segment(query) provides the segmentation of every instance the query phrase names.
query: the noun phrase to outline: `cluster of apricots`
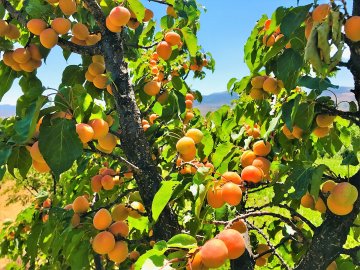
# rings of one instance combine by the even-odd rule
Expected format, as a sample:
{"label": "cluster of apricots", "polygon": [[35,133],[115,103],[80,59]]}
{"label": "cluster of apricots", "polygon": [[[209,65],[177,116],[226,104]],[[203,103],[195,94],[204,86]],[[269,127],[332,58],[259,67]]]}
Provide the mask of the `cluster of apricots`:
{"label": "cluster of apricots", "polygon": [[108,83],[108,78],[106,74],[105,73],[105,61],[103,56],[99,55],[96,55],[92,56],[92,63],[89,65],[85,75],[86,80],[93,83],[95,87],[99,89],[103,89],[107,88],[107,91],[111,94],[112,92],[111,87]]}
{"label": "cluster of apricots", "polygon": [[240,257],[245,251],[246,247],[245,241],[241,233],[236,230],[232,229],[225,229],[212,239],[208,240],[202,247],[195,251],[187,266],[187,270],[194,269],[192,270],[199,269],[205,270],[211,268],[216,268],[220,267],[229,259],[236,259]]}
{"label": "cluster of apricots", "polygon": [[319,114],[318,116],[317,114],[316,121],[317,126],[312,132],[316,137],[321,138],[328,136],[335,118],[335,116],[333,116],[326,114]]}
{"label": "cluster of apricots", "polygon": [[258,124],[254,124],[252,128],[250,125],[246,124],[244,126],[246,135],[251,136],[255,139],[258,139],[259,138],[261,134],[260,132],[260,128]]}
{"label": "cluster of apricots", "polygon": [[85,144],[93,140],[97,140],[98,144],[97,145],[98,150],[107,153],[111,153],[117,145],[117,137],[109,132],[109,128],[113,123],[112,117],[108,118],[108,122],[100,118],[90,120],[88,124],[80,123],[76,125],[76,131],[82,143]]}
{"label": "cluster of apricots", "polygon": [[151,125],[153,125],[156,119],[160,117],[156,114],[151,114],[149,117],[149,121],[145,119],[142,120],[141,123],[144,130],[146,132],[148,128],[150,128]]}
{"label": "cluster of apricots", "polygon": [[[262,41],[265,47],[271,47],[282,38],[285,36],[280,32],[280,27],[277,27],[275,31],[269,36],[265,34]],[[271,19],[267,19],[265,23],[262,31],[265,32],[269,30],[270,29],[271,21],[272,23]],[[291,44],[289,41],[285,46],[285,48],[291,48]]]}
{"label": "cluster of apricots", "polygon": [[255,100],[262,100],[268,98],[271,94],[278,95],[283,87],[284,89],[284,85],[282,81],[272,77],[268,76],[257,76],[253,78],[252,77],[251,84],[252,87],[249,94],[252,99]]}
{"label": "cluster of apricots", "polygon": [[3,56],[3,60],[4,64],[10,67],[15,71],[19,71],[32,72],[41,66],[42,62],[41,63],[42,56],[38,47],[34,44],[28,44],[30,45],[24,48],[18,48],[13,51],[9,51],[5,52]]}
{"label": "cluster of apricots", "polygon": [[260,140],[254,143],[251,150],[247,150],[242,154],[241,159],[241,164],[243,168],[241,175],[241,179],[249,183],[255,183],[255,184],[260,182],[264,179],[270,179],[270,173],[271,161],[265,157],[271,152],[271,143]]}
{"label": "cluster of apricots", "polygon": [[18,39],[20,36],[20,32],[18,28],[13,24],[12,24],[5,20],[0,20],[0,37],[5,37],[9,39],[14,40]]}
{"label": "cluster of apricots", "polygon": [[185,116],[183,122],[186,125],[193,119],[194,115],[193,110],[192,112],[193,102],[195,98],[193,94],[189,93],[185,95],[185,104],[187,109],[186,110]]}
{"label": "cluster of apricots", "polygon": [[336,183],[332,180],[328,180],[321,186],[321,191],[324,196],[328,196],[326,202],[326,206],[323,200],[319,197],[315,203],[314,197],[307,193],[301,198],[301,205],[304,207],[313,209],[317,210],[322,213],[325,213],[327,208],[334,214],[340,216],[349,214],[352,210],[354,204],[358,197],[358,192],[356,187],[347,182]]}
{"label": "cluster of apricots", "polygon": [[196,155],[196,144],[200,143],[203,137],[203,134],[200,130],[196,129],[190,129],[186,132],[185,136],[178,140],[177,145],[176,143],[176,148],[180,155],[180,157],[183,161],[188,162],[194,160]]}

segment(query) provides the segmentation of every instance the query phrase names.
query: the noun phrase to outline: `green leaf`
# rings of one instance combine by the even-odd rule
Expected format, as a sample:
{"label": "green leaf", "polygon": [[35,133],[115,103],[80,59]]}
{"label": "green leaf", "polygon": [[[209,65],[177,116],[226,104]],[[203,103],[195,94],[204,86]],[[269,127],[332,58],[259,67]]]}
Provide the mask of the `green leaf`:
{"label": "green leaf", "polygon": [[77,158],[81,156],[83,147],[81,142],[76,132],[75,128],[75,124],[73,121],[65,119],[54,119],[52,124],[48,118],[46,122],[45,119],[40,127],[39,144],[40,151],[49,166],[55,175],[59,175],[63,172],[69,169]]}
{"label": "green leaf", "polygon": [[197,42],[197,38],[189,27],[185,27],[181,29],[184,39],[184,40],[189,51],[191,57],[195,57],[197,52],[198,47]]}
{"label": "green leaf", "polygon": [[212,159],[214,167],[216,168],[219,167],[225,157],[230,153],[234,146],[232,143],[228,142],[221,144],[219,144],[216,148],[216,150],[214,154]]}
{"label": "green leaf", "polygon": [[283,19],[280,25],[280,29],[283,34],[288,37],[290,37],[293,32],[295,32],[295,30],[301,26],[301,25],[305,20],[308,15],[309,11],[312,6],[312,4],[308,4],[310,5],[296,7],[291,10]]}
{"label": "green leaf", "polygon": [[1,101],[6,92],[10,89],[12,85],[14,80],[18,77],[16,72],[11,68],[7,66],[2,62],[0,62],[0,101]]}
{"label": "green leaf", "polygon": [[31,157],[28,150],[27,150],[25,146],[17,146],[19,147],[14,147],[10,156],[7,162],[9,174],[10,172],[15,178],[14,170],[15,168],[19,170],[20,174],[23,178],[26,178],[27,173],[31,167],[32,161]]}
{"label": "green leaf", "polygon": [[146,9],[142,3],[138,0],[128,0],[127,2],[129,3],[131,11],[133,11],[136,15],[137,20],[141,23],[144,18],[145,14],[145,9]]}
{"label": "green leaf", "polygon": [[163,210],[169,201],[171,197],[176,186],[177,186],[181,183],[178,181],[163,181],[161,186],[160,188],[155,195],[152,204],[152,212],[153,220],[156,222],[160,215]]}
{"label": "green leaf", "polygon": [[196,248],[197,246],[197,241],[193,236],[186,234],[178,234],[171,238],[167,243],[168,247],[171,248],[180,248],[189,249]]}

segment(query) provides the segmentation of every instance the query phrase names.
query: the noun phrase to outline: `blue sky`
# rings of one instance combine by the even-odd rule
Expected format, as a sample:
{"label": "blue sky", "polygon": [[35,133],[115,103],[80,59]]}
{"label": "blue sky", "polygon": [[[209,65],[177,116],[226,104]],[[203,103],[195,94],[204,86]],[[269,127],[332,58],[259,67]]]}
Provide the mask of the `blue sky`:
{"label": "blue sky", "polygon": [[[208,72],[207,77],[203,80],[196,80],[188,79],[188,83],[195,89],[200,91],[204,95],[216,92],[226,91],[227,82],[233,77],[240,78],[249,74],[249,72],[243,60],[243,47],[249,35],[257,20],[264,14],[270,15],[278,6],[287,6],[296,5],[297,0],[270,0],[272,1],[258,0],[247,1],[241,0],[228,0],[219,2],[214,0],[199,0],[208,9],[201,17],[201,28],[198,34],[199,43],[203,46],[204,50],[211,52],[216,62],[216,69],[214,73]],[[47,60],[47,64],[43,64],[38,71],[38,76],[43,82],[44,86],[56,88],[60,83],[62,72],[67,64],[76,64],[80,63],[80,59],[77,55],[72,55],[67,62],[63,59],[60,47],[55,47],[51,52]],[[21,91],[16,82],[12,88],[3,98],[0,104],[15,104],[17,98],[21,95]],[[336,79],[333,79],[333,83],[343,86],[352,86],[352,77],[348,71],[342,69],[339,73]],[[165,6],[154,2],[143,1],[146,6],[154,11],[156,18],[161,18],[165,13]],[[300,0],[300,4],[307,4],[313,1]],[[329,1],[317,1],[321,4]]]}

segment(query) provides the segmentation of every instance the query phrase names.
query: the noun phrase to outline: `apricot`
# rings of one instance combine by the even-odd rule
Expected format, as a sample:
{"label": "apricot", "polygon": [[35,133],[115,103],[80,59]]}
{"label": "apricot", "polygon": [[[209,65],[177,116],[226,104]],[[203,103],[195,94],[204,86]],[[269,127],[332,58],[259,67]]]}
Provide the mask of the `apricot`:
{"label": "apricot", "polygon": [[282,127],[282,131],[284,134],[289,140],[294,139],[295,139],[295,138],[292,133],[286,125],[285,123]]}
{"label": "apricot", "polygon": [[98,142],[101,147],[102,148],[106,150],[111,151],[115,148],[117,144],[117,140],[116,136],[110,133],[109,133],[105,135],[105,136],[98,139]]}
{"label": "apricot", "polygon": [[304,195],[303,195],[300,202],[303,207],[307,208],[314,209],[315,203],[314,199],[308,192]]}
{"label": "apricot", "polygon": [[356,42],[360,41],[360,16],[352,16],[352,17],[346,20],[345,27],[345,33],[346,35],[351,41]]}
{"label": "apricot", "polygon": [[[259,244],[256,250],[257,254],[261,254],[271,249],[270,248],[268,245],[264,244]],[[259,258],[261,258],[268,259],[271,255],[271,253],[268,253],[263,255]]]}
{"label": "apricot", "polygon": [[146,8],[144,17],[143,22],[147,22],[151,20],[153,18],[154,14],[152,10],[148,9],[147,10]]}
{"label": "apricot", "polygon": [[265,176],[268,176],[270,172],[270,170],[271,162],[267,159],[263,157],[258,157],[253,161],[252,165],[262,170]]}
{"label": "apricot", "polygon": [[107,85],[108,81],[108,76],[107,78],[106,74],[100,74],[94,77],[93,82],[94,86],[100,89],[105,89]]}
{"label": "apricot", "polygon": [[207,201],[209,205],[213,208],[218,208],[222,207],[225,203],[222,196],[222,189],[219,187],[212,187],[208,190],[207,195]]}
{"label": "apricot", "polygon": [[123,237],[127,237],[129,233],[129,227],[127,223],[123,221],[117,221],[110,226],[109,230],[114,236],[118,236],[118,235]]}
{"label": "apricot", "polygon": [[63,14],[69,16],[73,14],[77,11],[77,7],[76,2],[75,0],[59,0],[59,6]]}
{"label": "apricot", "polygon": [[185,155],[192,152],[195,148],[195,141],[191,138],[186,136],[182,138],[177,142],[176,147],[177,151],[181,154],[185,154]]}
{"label": "apricot", "polygon": [[358,191],[356,187],[351,184],[347,182],[343,182],[336,185],[331,192],[331,196],[333,197],[334,202],[335,202],[340,205],[345,205],[354,204],[358,197]]}
{"label": "apricot", "polygon": [[8,22],[4,20],[0,20],[0,36],[5,36],[9,30],[9,26]]}
{"label": "apricot", "polygon": [[47,24],[44,20],[40,19],[32,19],[27,22],[27,27],[29,31],[35,35],[40,35],[41,32],[47,28]]}
{"label": "apricot", "polygon": [[228,258],[228,251],[227,247],[223,241],[219,239],[214,238],[206,242],[200,251],[200,255],[202,259],[202,262],[206,267],[211,268],[217,268],[223,265]]}
{"label": "apricot", "polygon": [[68,19],[64,18],[55,18],[51,23],[51,28],[55,30],[57,34],[62,35],[64,35],[68,33],[71,27],[71,23]]}
{"label": "apricot", "polygon": [[112,190],[114,188],[115,184],[112,176],[108,175],[106,175],[102,177],[101,180],[102,188],[103,186],[104,190]]}
{"label": "apricot", "polygon": [[121,263],[125,261],[128,255],[128,244],[124,241],[119,241],[115,243],[115,245],[114,249],[109,252],[108,255],[109,259],[114,262],[117,263]]}
{"label": "apricot", "polygon": [[56,32],[51,28],[50,28],[43,30],[40,34],[40,41],[42,45],[46,48],[50,49],[54,47],[57,44],[58,40],[58,36]]}
{"label": "apricot", "polygon": [[115,26],[119,27],[124,26],[129,22],[131,15],[130,11],[126,8],[121,6],[116,6],[118,7],[113,8],[110,13],[108,17],[110,22]]}
{"label": "apricot", "polygon": [[93,140],[94,139],[98,139],[103,137],[108,134],[109,130],[109,127],[107,122],[100,118],[96,119],[94,119],[89,122],[89,124],[92,128],[94,132]]}
{"label": "apricot", "polygon": [[337,184],[332,180],[328,180],[324,182],[321,188],[321,191],[324,193],[328,193],[332,192],[332,191]]}
{"label": "apricot", "polygon": [[268,77],[266,76],[255,76],[257,77],[253,77],[251,81],[251,84],[253,87],[254,88],[262,89],[263,87],[263,85],[265,81]]}
{"label": "apricot", "polygon": [[316,137],[321,138],[328,136],[330,132],[330,128],[328,127],[317,127],[313,130],[312,134],[313,133]]}
{"label": "apricot", "polygon": [[31,147],[30,150],[30,154],[33,160],[37,161],[39,163],[46,163],[39,149],[39,145],[37,140]]}
{"label": "apricot", "polygon": [[241,156],[241,161],[240,159],[242,167],[246,167],[250,165],[252,165],[252,164],[256,157],[256,154],[251,150],[246,150]]}
{"label": "apricot", "polygon": [[196,156],[196,148],[192,148],[191,150],[192,151],[185,154],[181,154],[180,156],[182,160],[183,158],[183,161],[188,162],[194,160]]}
{"label": "apricot", "polygon": [[278,94],[278,82],[275,78],[269,77],[264,81],[263,86],[263,88],[266,92],[274,94]]}
{"label": "apricot", "polygon": [[330,5],[328,4],[321,4],[314,9],[312,13],[312,18],[314,22],[321,22],[325,20],[329,14],[330,12]]}
{"label": "apricot", "polygon": [[50,172],[51,169],[50,168],[45,161],[44,163],[40,162],[39,162],[33,159],[32,161],[32,165],[35,170],[40,173],[46,173]]}
{"label": "apricot", "polygon": [[87,26],[81,23],[76,23],[72,28],[72,33],[77,39],[85,41],[88,37],[90,34]]}
{"label": "apricot", "polygon": [[266,259],[262,257],[258,258],[255,260],[256,267],[257,266],[261,267],[267,264],[267,259]]}
{"label": "apricot", "polygon": [[187,109],[192,109],[193,107],[193,101],[189,100],[185,100],[185,104]]}
{"label": "apricot", "polygon": [[94,136],[94,132],[93,128],[89,125],[84,123],[78,123],[80,124],[76,124],[76,131],[82,143],[86,143],[92,140]]}
{"label": "apricot", "polygon": [[72,227],[76,228],[75,227],[79,226],[79,225],[81,221],[80,215],[76,213],[74,213],[72,217],[70,222],[72,226]]}
{"label": "apricot", "polygon": [[172,46],[179,45],[181,43],[181,39],[180,35],[175,32],[171,31],[167,33],[166,33],[164,38],[166,42]]}
{"label": "apricot", "polygon": [[341,216],[349,214],[353,209],[353,204],[344,205],[338,204],[338,202],[334,198],[332,194],[331,193],[327,199],[327,206],[328,208],[333,214]]}
{"label": "apricot", "polygon": [[87,212],[90,207],[88,199],[84,196],[78,196],[73,202],[72,206],[75,213],[83,213]]}
{"label": "apricot", "polygon": [[222,174],[221,179],[221,181],[226,182],[231,182],[237,185],[239,185],[243,184],[243,182],[241,178],[238,173],[229,171]]}
{"label": "apricot", "polygon": [[20,64],[28,62],[31,58],[31,53],[25,48],[18,48],[16,49],[15,49],[12,55],[12,56],[14,60],[15,61]]}
{"label": "apricot", "polygon": [[99,254],[106,254],[112,251],[115,247],[115,239],[113,235],[109,232],[108,231],[105,231],[98,233],[94,238],[92,242],[92,247],[95,252]]}
{"label": "apricot", "polygon": [[241,174],[241,178],[245,181],[253,183],[258,183],[262,180],[263,176],[263,172],[258,168],[252,165],[249,165],[243,169]]}
{"label": "apricot", "polygon": [[172,51],[171,45],[165,41],[163,41],[159,43],[156,48],[156,51],[160,58],[161,58],[166,61],[167,60],[171,57]]}
{"label": "apricot", "polygon": [[195,143],[196,144],[200,142],[201,142],[202,139],[204,135],[203,134],[199,129],[192,128],[187,131],[185,135],[186,137],[190,137]]}
{"label": "apricot", "polygon": [[174,6],[169,6],[171,5],[167,6],[166,13],[167,15],[172,17],[177,18],[177,15],[174,8],[172,7]]}
{"label": "apricot", "polygon": [[238,231],[240,233],[245,233],[247,231],[247,227],[244,221],[243,220],[239,220],[232,223],[231,227],[230,225],[230,229],[232,229]]}
{"label": "apricot", "polygon": [[301,138],[303,134],[303,130],[299,127],[296,125],[294,125],[293,128],[292,134],[295,138],[299,139]]}
{"label": "apricot", "polygon": [[332,125],[336,116],[334,116],[326,114],[318,114],[316,118],[316,122],[319,128],[320,127],[324,127],[322,128],[328,127]]}
{"label": "apricot", "polygon": [[27,51],[28,50],[30,54],[32,59],[37,61],[41,61],[42,57],[42,56],[39,49],[37,45],[33,44],[31,44],[27,47]]}
{"label": "apricot", "polygon": [[14,40],[19,38],[20,36],[20,32],[18,28],[14,25],[10,23],[9,25],[8,23],[8,30],[5,35],[6,35],[7,38]]}
{"label": "apricot", "polygon": [[271,144],[268,142],[264,143],[264,141],[262,140],[260,141],[258,141],[253,144],[253,151],[255,155],[260,156],[264,156],[268,155],[271,151]]}
{"label": "apricot", "polygon": [[100,175],[96,175],[91,178],[91,188],[93,192],[97,192],[97,193],[101,191],[102,187],[101,180],[102,176]]}
{"label": "apricot", "polygon": [[252,88],[250,91],[249,96],[254,100],[263,100],[267,98],[268,94],[264,91],[262,89],[256,88]]}
{"label": "apricot", "polygon": [[237,185],[231,182],[228,182],[222,186],[222,199],[227,203],[232,206],[236,206],[241,202],[242,196],[242,192],[241,188]]}
{"label": "apricot", "polygon": [[147,82],[144,87],[144,92],[149,95],[152,96],[156,96],[160,91],[161,83],[156,81],[149,81],[151,82]]}
{"label": "apricot", "polygon": [[112,217],[114,221],[122,221],[126,219],[128,217],[129,213],[129,209],[123,204],[118,204],[120,205],[116,205],[112,210]]}
{"label": "apricot", "polygon": [[98,210],[96,214],[94,215],[93,222],[94,227],[99,230],[104,230],[109,227],[112,222],[112,218],[110,213],[107,209],[103,208],[99,210]]}

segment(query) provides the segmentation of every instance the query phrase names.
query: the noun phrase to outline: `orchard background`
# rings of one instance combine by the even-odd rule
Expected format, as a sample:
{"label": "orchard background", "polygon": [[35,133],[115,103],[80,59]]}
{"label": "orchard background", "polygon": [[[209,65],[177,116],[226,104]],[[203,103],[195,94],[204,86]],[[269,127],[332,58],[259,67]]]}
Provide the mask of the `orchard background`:
{"label": "orchard background", "polygon": [[[360,187],[359,154],[360,146],[360,0],[353,0],[351,11],[346,0],[320,4],[315,1],[297,1],[297,7],[275,7],[272,16],[259,18],[244,47],[244,59],[249,71],[246,77],[229,79],[228,92],[240,94],[232,106],[225,106],[203,117],[194,106],[194,100],[201,101],[201,93],[190,88],[185,79],[191,76],[200,80],[206,76],[205,70],[214,71],[215,62],[210,53],[204,52],[197,39],[203,7],[195,1],[129,0],[123,1],[97,0],[0,0],[0,44],[2,58],[0,70],[0,99],[17,82],[24,94],[17,100],[15,116],[0,121],[0,178],[14,177],[18,185],[32,192],[31,204],[12,221],[3,224],[0,234],[0,255],[14,261],[6,269],[252,269],[358,269],[360,262],[360,228],[358,191]],[[81,64],[68,66],[63,70],[62,81],[57,88],[46,88],[35,72],[45,62],[50,50],[59,45],[66,60],[72,54],[81,54]],[[330,82],[341,66],[354,76],[353,101],[339,102],[332,89],[338,87]],[[162,5],[167,14],[159,19],[160,25],[156,25],[151,5]],[[350,61],[342,61],[345,50],[350,50]]]}

